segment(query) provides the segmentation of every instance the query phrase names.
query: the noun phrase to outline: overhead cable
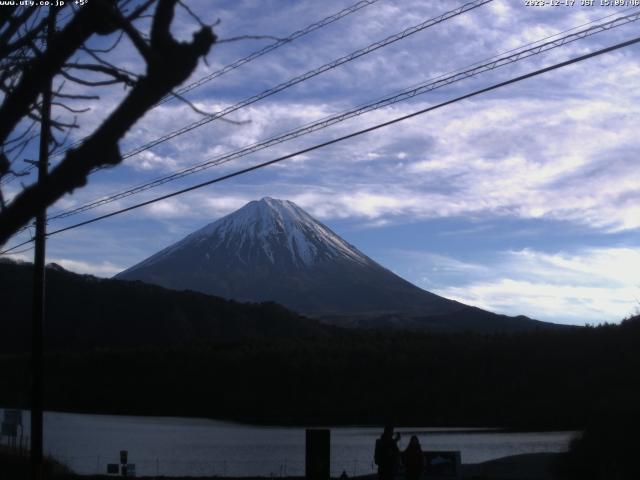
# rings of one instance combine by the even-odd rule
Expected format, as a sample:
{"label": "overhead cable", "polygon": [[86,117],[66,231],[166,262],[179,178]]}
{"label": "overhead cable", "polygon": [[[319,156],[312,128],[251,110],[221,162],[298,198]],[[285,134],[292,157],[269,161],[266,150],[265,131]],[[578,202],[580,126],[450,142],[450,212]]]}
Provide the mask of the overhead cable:
{"label": "overhead cable", "polygon": [[[570,65],[639,43],[640,37],[636,37],[630,40],[583,55],[509,79],[438,104],[393,119],[304,149],[234,172],[140,203],[103,215],[49,232],[46,236],[51,236],[112,217],[164,200],[245,174],[324,147],[344,141],[427,113],[461,101],[505,87]],[[0,255],[8,253],[33,241],[28,240],[1,252]]]}
{"label": "overhead cable", "polygon": [[584,38],[640,19],[640,12],[615,19],[527,49],[522,49],[510,55],[498,57],[488,63],[476,64],[471,68],[432,80],[376,100],[319,120],[290,131],[253,144],[235,151],[214,157],[202,163],[159,178],[65,211],[52,215],[49,220],[65,218],[145,191],[184,177],[234,160],[267,148],[299,137],[381,108],[394,104],[457,82],[568,44]]}
{"label": "overhead cable", "polygon": [[218,119],[222,118],[251,104],[275,94],[356,59],[436,25],[493,1],[494,0],[474,0],[447,12],[406,29],[330,62],[255,95],[243,100],[224,109],[177,129],[127,152],[123,155],[123,159],[131,157]]}
{"label": "overhead cable", "polygon": [[[277,40],[277,41],[247,55],[201,78],[190,84],[176,90],[177,95],[182,95],[203,85],[268,53],[305,35],[331,24],[340,19],[358,11],[375,3],[380,0],[361,0],[350,6],[294,32],[286,37]],[[83,143],[86,137],[76,141],[64,150],[54,156],[58,156],[64,153],[68,150],[76,147]],[[175,97],[171,94],[168,94],[159,101],[154,107],[165,103]]]}

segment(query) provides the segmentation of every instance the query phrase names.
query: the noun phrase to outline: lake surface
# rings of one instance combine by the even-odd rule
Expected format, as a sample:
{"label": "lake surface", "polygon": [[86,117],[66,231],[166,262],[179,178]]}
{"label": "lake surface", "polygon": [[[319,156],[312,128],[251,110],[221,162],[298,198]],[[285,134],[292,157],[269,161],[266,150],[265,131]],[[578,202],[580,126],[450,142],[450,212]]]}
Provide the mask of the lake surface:
{"label": "lake surface", "polygon": [[[206,419],[75,414],[46,411],[44,420],[45,436],[45,453],[61,461],[80,474],[106,473],[107,463],[119,463],[119,450],[129,450],[129,462],[136,465],[137,475],[189,475],[193,476],[216,475],[242,476],[249,475],[275,476],[304,475],[305,427],[258,426]],[[418,435],[424,450],[461,450],[462,463],[477,463],[514,454],[565,451],[576,432],[545,432],[509,433],[480,429],[440,429],[416,427],[397,429],[402,435],[400,447],[405,448],[411,435]],[[381,433],[381,427],[331,427],[331,447],[332,475],[338,476],[344,469],[350,476],[374,472],[373,455],[375,440]],[[29,414],[24,412],[25,435],[29,433]]]}

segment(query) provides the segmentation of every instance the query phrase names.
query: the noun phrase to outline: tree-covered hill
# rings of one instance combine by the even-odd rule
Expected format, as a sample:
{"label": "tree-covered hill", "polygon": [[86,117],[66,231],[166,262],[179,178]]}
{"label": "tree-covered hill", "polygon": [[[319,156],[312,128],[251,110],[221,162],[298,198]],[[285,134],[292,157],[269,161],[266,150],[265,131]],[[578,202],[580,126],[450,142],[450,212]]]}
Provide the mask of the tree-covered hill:
{"label": "tree-covered hill", "polygon": [[[46,364],[46,402],[49,409],[94,412],[160,415],[201,416],[267,423],[320,424],[383,424],[389,422],[408,425],[451,426],[492,426],[522,428],[582,428],[590,419],[612,411],[640,411],[640,317],[612,326],[493,335],[471,334],[423,334],[346,331],[331,338],[284,339],[162,348],[106,349],[84,352],[49,354]],[[27,355],[0,356],[0,405],[28,405],[28,359]]]}
{"label": "tree-covered hill", "polygon": [[[326,336],[329,329],[316,322],[302,317],[274,303],[251,304],[237,302],[189,291],[177,291],[143,283],[98,278],[88,275],[79,275],[65,270],[58,266],[50,265],[46,273],[47,277],[45,335],[45,347],[49,350],[84,350],[102,347],[130,347],[182,345],[200,341],[221,342],[257,338]],[[29,350],[33,270],[31,264],[2,261],[0,265],[0,294],[2,335],[0,335],[0,352],[21,352]]]}

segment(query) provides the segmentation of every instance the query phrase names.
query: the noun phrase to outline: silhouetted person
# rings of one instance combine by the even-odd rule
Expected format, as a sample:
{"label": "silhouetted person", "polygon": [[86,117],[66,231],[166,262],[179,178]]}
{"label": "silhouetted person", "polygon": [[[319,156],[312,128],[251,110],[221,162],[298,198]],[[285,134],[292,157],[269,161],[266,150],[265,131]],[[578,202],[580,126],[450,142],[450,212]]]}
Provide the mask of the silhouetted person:
{"label": "silhouetted person", "polygon": [[383,433],[380,438],[376,440],[374,458],[376,465],[378,465],[378,475],[381,480],[393,480],[394,476],[398,470],[399,458],[400,453],[397,444],[399,438],[399,434],[393,435],[393,426],[386,426]]}
{"label": "silhouetted person", "polygon": [[409,444],[402,454],[402,459],[406,472],[406,478],[409,480],[418,480],[422,474],[424,469],[424,458],[420,443],[417,436],[413,435],[410,440]]}
{"label": "silhouetted person", "polygon": [[343,480],[347,479],[349,478],[346,472],[346,470],[343,470],[342,474],[340,475],[340,479]]}

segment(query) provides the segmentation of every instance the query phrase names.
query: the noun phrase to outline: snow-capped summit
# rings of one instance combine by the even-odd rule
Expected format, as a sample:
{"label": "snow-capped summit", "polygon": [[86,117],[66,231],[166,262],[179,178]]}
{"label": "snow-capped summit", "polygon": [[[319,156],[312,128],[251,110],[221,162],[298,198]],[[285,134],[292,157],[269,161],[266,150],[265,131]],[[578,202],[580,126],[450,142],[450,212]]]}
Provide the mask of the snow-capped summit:
{"label": "snow-capped summit", "polygon": [[235,259],[247,265],[268,262],[281,268],[285,265],[295,265],[301,267],[310,267],[319,262],[339,258],[366,265],[373,262],[354,247],[346,242],[327,227],[316,220],[293,202],[265,197],[258,201],[252,201],[236,211],[209,224],[186,237],[181,241],[161,251],[137,265],[120,274],[121,277],[126,273],[158,263],[182,251],[195,250],[202,251],[203,256],[202,260],[207,262],[219,252],[232,253]]}
{"label": "snow-capped summit", "polygon": [[304,314],[313,315],[332,315],[399,312],[412,312],[428,315],[449,313],[465,306],[420,289],[382,267],[292,202],[267,197],[249,203],[238,210],[208,225],[116,276],[121,279],[140,280],[176,289],[189,289],[243,301],[275,301]]}
{"label": "snow-capped summit", "polygon": [[[190,236],[191,240],[197,239],[201,242],[209,242],[209,248],[214,250],[228,243],[231,239],[240,241],[236,246],[241,254],[251,252],[253,247],[260,249],[272,263],[290,261],[295,264],[309,266],[321,261],[339,257],[364,264],[371,262],[367,257],[292,202],[266,197],[258,201],[252,201],[237,211],[207,226]],[[275,258],[278,254],[289,256],[289,258]],[[279,250],[280,245],[287,247],[283,252]]]}

